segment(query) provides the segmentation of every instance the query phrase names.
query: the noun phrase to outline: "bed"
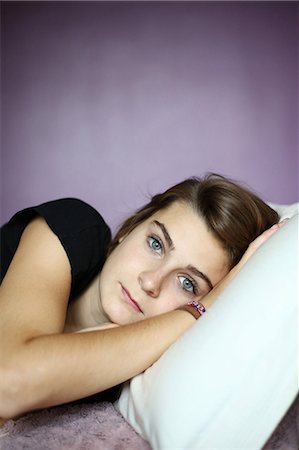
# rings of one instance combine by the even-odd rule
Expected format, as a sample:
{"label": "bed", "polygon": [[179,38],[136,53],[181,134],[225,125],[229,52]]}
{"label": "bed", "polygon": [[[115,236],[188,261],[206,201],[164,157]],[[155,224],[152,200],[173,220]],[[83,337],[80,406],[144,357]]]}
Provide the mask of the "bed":
{"label": "bed", "polygon": [[[294,450],[299,448],[298,350],[298,204],[286,207],[274,205],[282,217],[291,217],[288,223],[268,240],[253,256],[221,297],[200,320],[186,333],[152,366],[126,384],[117,402],[69,404],[34,412],[17,419],[8,421],[0,427],[0,450],[38,450],[91,449],[110,450],[114,449],[143,450],[153,449],[236,450]],[[200,382],[194,383],[190,375],[195,372],[200,374]],[[204,343],[200,348],[200,357],[194,358],[198,348],[198,342]],[[225,351],[230,347],[228,366]],[[249,304],[251,313],[247,313]]]}
{"label": "bed", "polygon": [[[104,403],[75,405],[70,404],[52,408],[37,412],[31,413],[17,420],[9,420],[0,429],[0,450],[63,450],[67,449],[78,450],[151,450],[149,443],[140,436],[135,431],[111,403],[103,402]],[[262,450],[297,450],[299,446],[299,402],[298,396],[288,412]]]}
{"label": "bed", "polygon": [[[16,420],[9,420],[0,429],[0,450],[19,450],[23,449],[34,450],[62,450],[66,449],[79,450],[147,450],[151,448],[148,442],[139,436],[112,404],[108,402],[76,405],[69,404],[28,414]],[[262,450],[297,450],[299,446],[299,403],[298,397],[265,446]]]}

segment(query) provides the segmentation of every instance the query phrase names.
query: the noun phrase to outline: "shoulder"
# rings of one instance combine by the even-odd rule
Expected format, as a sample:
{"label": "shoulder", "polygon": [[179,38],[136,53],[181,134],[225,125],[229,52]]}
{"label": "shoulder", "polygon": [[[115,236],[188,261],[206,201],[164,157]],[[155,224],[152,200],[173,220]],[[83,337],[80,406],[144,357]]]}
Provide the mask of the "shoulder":
{"label": "shoulder", "polygon": [[[2,249],[1,254],[2,259],[1,270],[1,278],[2,280],[19,245],[20,239],[25,229],[33,222],[35,223],[30,227],[31,233],[37,233],[39,227],[45,228],[46,225],[55,234],[66,253],[71,265],[73,278],[72,295],[84,286],[100,269],[103,265],[107,247],[108,247],[111,237],[110,229],[101,215],[94,207],[84,201],[77,198],[62,198],[50,201],[19,211],[1,230],[1,245]],[[44,219],[44,224],[39,220],[34,220],[38,217]]]}
{"label": "shoulder", "polygon": [[62,199],[53,200],[39,205],[33,208],[38,214],[44,216],[46,220],[48,217],[55,217],[60,222],[61,226],[65,226],[79,224],[84,227],[97,226],[101,225],[108,228],[108,226],[99,212],[92,206],[83,200],[76,198],[60,198]]}
{"label": "shoulder", "polygon": [[99,212],[92,206],[81,199],[69,197],[71,198],[62,198],[42,203],[38,205],[29,207],[19,211],[11,218],[9,222],[2,227],[1,232],[1,236],[11,242],[14,241],[16,245],[24,230],[34,217],[39,216],[43,218],[54,233],[61,237],[68,236],[77,235],[85,230],[90,230],[95,229],[96,233],[106,241],[111,239],[111,233],[109,227]]}
{"label": "shoulder", "polygon": [[[11,320],[13,316],[18,317],[17,321],[18,327],[15,329],[15,319],[9,327],[14,327],[16,336],[25,337],[31,337],[43,330],[43,334],[50,334],[59,332],[63,329],[66,307],[69,297],[72,282],[71,275],[71,266],[66,254],[57,237],[49,228],[43,218],[35,216],[26,227],[20,238],[18,245],[11,259],[1,287],[1,294],[5,307],[2,313],[6,314],[5,326]],[[21,309],[21,316],[18,315]]]}
{"label": "shoulder", "polygon": [[44,218],[49,227],[59,239],[68,257],[71,266],[72,280],[72,285],[70,297],[74,298],[79,292],[83,290],[103,266],[108,247],[111,237],[110,229],[101,215],[94,207],[84,201],[77,198],[63,198],[38,205],[35,209],[36,213]]}

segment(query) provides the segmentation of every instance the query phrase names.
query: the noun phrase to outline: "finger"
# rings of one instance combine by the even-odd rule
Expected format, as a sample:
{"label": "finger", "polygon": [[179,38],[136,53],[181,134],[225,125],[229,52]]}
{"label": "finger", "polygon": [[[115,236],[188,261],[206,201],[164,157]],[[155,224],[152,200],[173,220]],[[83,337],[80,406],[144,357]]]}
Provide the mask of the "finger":
{"label": "finger", "polygon": [[278,223],[279,227],[280,227],[287,223],[290,219],[288,218],[284,218],[283,220]]}
{"label": "finger", "polygon": [[284,225],[285,221],[282,221],[282,222],[274,224],[272,227],[266,230],[253,241],[251,242],[246,251],[241,261],[244,263],[248,260],[257,249],[266,241],[277,231]]}
{"label": "finger", "polygon": [[281,227],[277,224],[274,224],[272,227],[266,230],[253,241],[251,243],[249,246],[249,248],[256,250],[261,245],[271,236]]}
{"label": "finger", "polygon": [[274,232],[278,230],[289,221],[289,218],[284,218],[283,220],[275,224],[270,228],[266,230],[251,243],[253,244],[257,244],[257,248],[271,236]]}

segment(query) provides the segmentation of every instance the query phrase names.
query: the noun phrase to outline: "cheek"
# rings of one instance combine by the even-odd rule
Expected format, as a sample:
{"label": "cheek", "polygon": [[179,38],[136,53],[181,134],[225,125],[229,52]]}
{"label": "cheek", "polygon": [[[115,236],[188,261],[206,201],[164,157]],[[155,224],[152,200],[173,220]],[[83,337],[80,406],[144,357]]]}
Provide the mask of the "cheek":
{"label": "cheek", "polygon": [[179,283],[177,274],[171,274],[163,283],[162,289],[159,301],[160,307],[166,311],[164,312],[169,311],[177,308],[187,303],[192,300],[191,295],[190,297],[186,294],[184,292],[181,288]]}
{"label": "cheek", "polygon": [[178,279],[179,274],[175,273],[170,276],[169,279],[165,280],[161,295],[161,303],[164,304],[167,310],[172,310],[184,305],[193,300],[199,300],[206,295],[210,291],[202,286],[198,286],[200,291],[198,295],[193,294],[183,290],[180,283]]}
{"label": "cheek", "polygon": [[144,253],[139,249],[141,248],[136,248],[132,245],[126,245],[124,241],[124,244],[117,247],[107,260],[102,270],[102,278],[105,280],[109,280],[116,279],[120,281],[124,279],[136,277],[138,274],[146,264]]}

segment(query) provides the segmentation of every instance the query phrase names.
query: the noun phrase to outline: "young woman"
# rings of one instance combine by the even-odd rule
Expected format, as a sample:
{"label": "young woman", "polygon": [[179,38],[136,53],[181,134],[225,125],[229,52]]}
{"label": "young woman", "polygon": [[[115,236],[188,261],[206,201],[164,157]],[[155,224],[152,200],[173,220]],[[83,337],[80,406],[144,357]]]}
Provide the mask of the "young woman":
{"label": "young woman", "polygon": [[236,274],[259,245],[280,227],[278,215],[260,199],[246,189],[221,176],[212,174],[202,179],[191,178],[152,198],[150,202],[125,221],[110,244],[110,230],[100,215],[90,205],[75,199],[64,199],[51,202],[19,212],[2,228],[1,243],[2,275],[0,307],[1,352],[0,367],[0,418],[12,418],[29,411],[77,400],[106,390],[121,383],[143,371],[157,360],[167,348],[199,318]]}

